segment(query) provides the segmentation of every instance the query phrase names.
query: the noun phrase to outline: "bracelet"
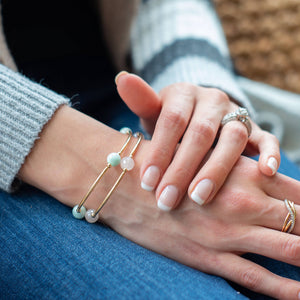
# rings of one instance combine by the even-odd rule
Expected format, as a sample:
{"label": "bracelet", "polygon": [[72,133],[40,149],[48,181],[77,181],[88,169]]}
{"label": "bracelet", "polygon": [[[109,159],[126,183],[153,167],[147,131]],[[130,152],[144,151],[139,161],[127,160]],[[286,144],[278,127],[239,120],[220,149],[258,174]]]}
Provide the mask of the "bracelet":
{"label": "bracelet", "polygon": [[[84,217],[89,223],[93,223],[97,221],[99,217],[99,212],[107,202],[110,197],[116,188],[119,184],[126,172],[132,170],[134,166],[134,162],[133,157],[140,143],[143,138],[143,134],[139,132],[133,135],[138,138],[138,139],[134,147],[130,153],[128,157],[120,158],[122,153],[128,145],[131,139],[132,135],[131,129],[127,128],[123,128],[119,131],[128,135],[128,136],[121,150],[117,153],[110,153],[107,157],[107,165],[98,176],[90,187],[88,191],[79,204],[73,207],[72,213],[75,218],[80,219]],[[106,172],[111,166],[115,166],[120,165],[123,170],[118,178],[110,190],[105,197],[101,204],[96,210],[92,209],[86,210],[87,209],[83,206],[86,201],[94,189]]]}

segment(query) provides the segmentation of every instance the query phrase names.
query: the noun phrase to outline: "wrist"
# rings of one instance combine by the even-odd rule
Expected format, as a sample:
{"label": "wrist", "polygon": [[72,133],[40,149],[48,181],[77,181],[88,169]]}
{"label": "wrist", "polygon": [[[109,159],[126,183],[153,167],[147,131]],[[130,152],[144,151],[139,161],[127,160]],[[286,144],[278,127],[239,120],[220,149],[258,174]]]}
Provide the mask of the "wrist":
{"label": "wrist", "polygon": [[[101,171],[106,165],[106,158],[109,153],[119,151],[126,140],[127,136],[118,132],[91,118],[67,106],[62,106],[56,112],[53,117],[43,129],[40,136],[31,152],[26,159],[19,173],[20,179],[44,191],[65,204],[71,206],[73,206],[79,203]],[[112,200],[116,197],[127,199],[129,195],[133,195],[139,189],[139,168],[145,152],[145,145],[148,143],[144,140],[137,150],[134,156],[135,165],[134,169],[126,173],[119,186],[112,196]],[[87,201],[86,208],[97,208],[122,171],[120,167],[112,167],[101,180]],[[128,155],[135,144],[136,139],[132,138],[131,142],[125,150],[123,156]],[[111,215],[110,210],[103,208],[104,214]]]}

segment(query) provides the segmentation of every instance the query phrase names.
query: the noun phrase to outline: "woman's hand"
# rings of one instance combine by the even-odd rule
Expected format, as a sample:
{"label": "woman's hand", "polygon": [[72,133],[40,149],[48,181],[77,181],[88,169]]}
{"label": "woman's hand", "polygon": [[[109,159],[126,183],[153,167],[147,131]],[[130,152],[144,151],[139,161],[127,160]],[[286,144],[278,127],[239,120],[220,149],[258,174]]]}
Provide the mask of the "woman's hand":
{"label": "woman's hand", "polygon": [[187,190],[190,198],[200,204],[207,203],[213,199],[243,151],[250,156],[260,153],[259,167],[262,173],[270,176],[275,174],[279,166],[280,158],[279,145],[277,139],[266,131],[262,131],[257,125],[252,122],[252,133],[249,139],[246,126],[240,122],[230,122],[224,126],[220,132],[219,138],[213,153],[203,167],[199,171],[199,166],[205,156],[214,143],[218,135],[222,118],[228,113],[236,111],[238,106],[228,98],[228,96],[219,90],[199,87],[191,84],[183,83],[174,84],[165,88],[157,95],[150,86],[139,77],[122,71],[116,78],[117,87],[119,94],[132,111],[141,117],[141,122],[150,134],[154,131],[149,151],[141,168],[142,187],[150,192],[156,188],[156,198],[161,209],[168,210],[178,205],[180,200]]}
{"label": "woman's hand", "polygon": [[[279,233],[287,212],[282,200],[286,197],[299,205],[300,183],[279,174],[272,178],[265,176],[258,170],[256,162],[242,157],[235,166],[224,185],[213,201],[204,207],[197,206],[194,202],[185,199],[177,210],[167,213],[158,210],[155,204],[155,195],[140,188],[138,183],[141,164],[148,155],[150,147],[149,141],[143,141],[135,155],[135,168],[127,173],[100,214],[101,220],[127,238],[147,248],[199,270],[224,277],[258,292],[282,299],[296,299],[300,290],[300,283],[273,274],[260,266],[237,255],[246,252],[253,252],[300,266],[300,222],[297,222],[293,234]],[[125,141],[125,136],[67,106],[62,106],[56,113],[44,129],[20,171],[19,176],[22,180],[39,188],[71,207],[79,203],[92,183],[106,164],[106,156],[111,152],[118,151]],[[85,204],[87,208],[96,208],[120,174],[120,168],[116,167],[109,170]],[[133,148],[134,140],[127,149],[126,154]],[[297,212],[300,213],[299,206],[296,205]]]}
{"label": "woman's hand", "polygon": [[[291,264],[300,266],[300,222],[297,222],[292,235],[280,232],[285,218],[288,212],[282,200],[286,197],[291,200],[295,201],[298,215],[300,214],[300,183],[278,173],[272,178],[263,175],[257,168],[257,162],[242,156],[235,166],[214,200],[204,207],[198,206],[191,201],[183,200],[177,209],[169,213],[162,212],[153,205],[153,194],[137,189],[137,182],[131,180],[123,183],[128,189],[127,193],[122,192],[122,198],[115,195],[103,210],[102,215],[104,222],[129,239],[145,247],[196,269],[228,279],[254,291],[280,299],[299,299],[300,283],[274,274],[266,269],[255,263],[238,255],[247,252],[255,253]],[[138,155],[141,160],[148,152],[146,146]]]}

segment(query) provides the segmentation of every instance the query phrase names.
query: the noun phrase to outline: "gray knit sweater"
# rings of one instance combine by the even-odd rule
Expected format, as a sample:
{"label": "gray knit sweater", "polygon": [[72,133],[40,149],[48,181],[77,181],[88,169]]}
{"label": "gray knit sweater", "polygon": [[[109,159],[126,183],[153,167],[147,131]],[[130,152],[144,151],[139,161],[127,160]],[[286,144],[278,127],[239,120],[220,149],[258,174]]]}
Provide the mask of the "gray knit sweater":
{"label": "gray knit sweater", "polygon": [[[225,39],[220,24],[210,1],[206,0],[153,0],[143,1],[139,4],[137,0],[127,0],[126,2],[118,0],[100,1],[99,7],[106,13],[106,18],[101,19],[110,21],[102,25],[108,33],[106,37],[113,36],[114,30],[121,41],[112,39],[107,41],[117,65],[121,66],[127,51],[132,52],[133,69],[152,85],[156,91],[172,83],[183,81],[205,86],[220,88],[241,103],[251,109],[251,105],[237,85]],[[13,66],[1,27],[0,32],[0,61],[4,64],[0,65],[0,188],[6,191],[12,191],[15,178],[26,157],[30,152],[43,127],[49,120],[60,105],[69,103],[69,100],[30,80],[12,70]],[[114,10],[106,9],[105,3],[114,8],[125,3],[127,9]],[[108,17],[109,12],[113,12],[114,18]],[[131,42],[129,43],[129,32],[131,32]],[[123,35],[119,34],[121,30],[125,31]],[[120,48],[122,53],[117,53]]]}

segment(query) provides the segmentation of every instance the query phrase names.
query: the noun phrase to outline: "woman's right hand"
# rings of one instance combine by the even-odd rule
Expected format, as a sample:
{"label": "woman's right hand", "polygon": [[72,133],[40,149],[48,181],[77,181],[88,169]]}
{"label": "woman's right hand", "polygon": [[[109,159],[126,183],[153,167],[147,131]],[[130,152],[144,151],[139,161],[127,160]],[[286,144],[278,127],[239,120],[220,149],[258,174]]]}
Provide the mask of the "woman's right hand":
{"label": "woman's right hand", "polygon": [[[232,168],[238,160],[242,153],[249,155],[260,155],[258,166],[262,173],[269,176],[273,176],[279,167],[280,157],[279,144],[275,136],[261,129],[250,119],[246,122],[229,122],[225,126],[221,126],[223,116],[238,111],[238,105],[231,100],[225,93],[218,89],[206,88],[187,83],[176,83],[163,88],[158,95],[143,79],[136,75],[122,72],[115,78],[119,94],[131,110],[139,116],[144,127],[149,133],[153,133],[149,150],[141,169],[141,186],[148,191],[156,190],[156,199],[159,208],[169,211],[179,205],[180,201],[187,191],[191,199],[201,205],[209,203],[214,197],[223,184]],[[206,163],[202,163],[206,155],[214,146],[213,151]],[[252,126],[252,132],[249,138],[250,130]],[[168,193],[168,197],[164,196]]]}
{"label": "woman's right hand", "polygon": [[[126,174],[106,205],[100,213],[101,220],[127,238],[149,249],[199,270],[226,278],[255,291],[281,299],[297,299],[300,288],[299,282],[277,276],[239,255],[246,252],[253,252],[295,265],[300,267],[300,222],[296,223],[293,234],[281,233],[280,230],[287,212],[282,200],[287,198],[295,202],[298,214],[300,214],[300,183],[280,174],[270,177],[263,175],[258,169],[255,161],[242,157],[232,170],[224,185],[211,203],[202,208],[185,197],[177,210],[166,213],[157,208],[154,193],[147,192],[140,188],[139,181],[140,167],[149,150],[149,141],[143,141],[135,154],[135,168]],[[119,149],[125,141],[125,136],[90,118],[69,107],[63,106],[55,114],[51,120],[45,127],[19,173],[20,178],[48,193],[63,203],[72,207],[80,202],[91,184],[106,164],[106,155]],[[120,168],[111,168],[101,181],[86,203],[86,208],[96,208],[120,174]],[[133,147],[133,142],[129,148]]]}

